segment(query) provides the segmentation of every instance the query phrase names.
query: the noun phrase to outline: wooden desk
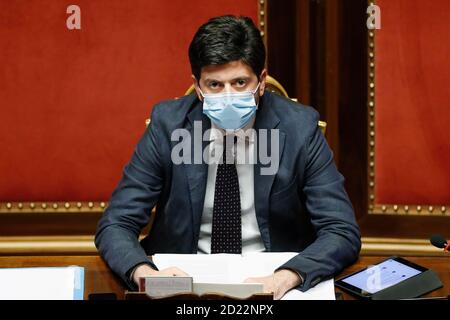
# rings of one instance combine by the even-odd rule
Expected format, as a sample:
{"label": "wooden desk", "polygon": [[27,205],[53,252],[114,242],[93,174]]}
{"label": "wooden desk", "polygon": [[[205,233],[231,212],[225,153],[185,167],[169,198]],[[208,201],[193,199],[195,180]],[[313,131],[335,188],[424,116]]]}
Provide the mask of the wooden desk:
{"label": "wooden desk", "polygon": [[[51,267],[75,265],[81,266],[85,268],[85,279],[84,298],[87,299],[90,293],[109,293],[113,292],[117,294],[118,299],[123,299],[126,288],[118,277],[114,275],[102,259],[98,256],[0,256],[0,268],[13,267],[35,267],[44,266]],[[426,267],[434,270],[439,276],[444,285],[444,287],[429,294],[426,296],[445,296],[450,295],[450,255],[447,257],[407,257],[407,259]],[[336,277],[337,278],[356,271],[367,266],[378,262],[387,257],[377,256],[361,256],[359,260]],[[344,292],[344,299],[354,299],[353,297]],[[335,291],[342,292],[339,288]]]}

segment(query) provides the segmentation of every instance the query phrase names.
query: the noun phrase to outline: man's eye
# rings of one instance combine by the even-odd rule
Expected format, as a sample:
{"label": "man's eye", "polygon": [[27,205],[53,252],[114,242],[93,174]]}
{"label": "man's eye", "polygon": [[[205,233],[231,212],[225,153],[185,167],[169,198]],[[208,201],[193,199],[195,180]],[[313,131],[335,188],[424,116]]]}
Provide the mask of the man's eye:
{"label": "man's eye", "polygon": [[212,88],[216,88],[220,85],[216,82],[212,82],[212,84],[211,82],[209,86]]}
{"label": "man's eye", "polygon": [[238,86],[241,87],[245,86],[246,85],[246,81],[244,80],[238,80],[237,83]]}

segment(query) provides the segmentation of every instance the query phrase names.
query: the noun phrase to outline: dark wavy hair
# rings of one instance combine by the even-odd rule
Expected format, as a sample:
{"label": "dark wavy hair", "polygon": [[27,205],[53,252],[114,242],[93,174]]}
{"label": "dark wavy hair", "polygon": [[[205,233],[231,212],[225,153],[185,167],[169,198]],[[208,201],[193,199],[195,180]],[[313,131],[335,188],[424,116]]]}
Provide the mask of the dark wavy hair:
{"label": "dark wavy hair", "polygon": [[189,56],[192,73],[199,81],[202,68],[209,65],[219,65],[239,60],[251,67],[251,68],[258,78],[265,66],[266,51],[260,32],[253,22],[250,17],[226,15],[212,18],[200,27],[195,34],[189,46]]}

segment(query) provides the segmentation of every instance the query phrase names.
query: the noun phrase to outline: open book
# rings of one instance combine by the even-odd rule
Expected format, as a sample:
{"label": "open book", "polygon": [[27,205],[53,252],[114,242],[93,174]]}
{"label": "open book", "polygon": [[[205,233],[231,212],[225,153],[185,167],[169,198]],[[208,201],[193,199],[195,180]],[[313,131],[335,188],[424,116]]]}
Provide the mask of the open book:
{"label": "open book", "polygon": [[[273,271],[296,255],[298,253],[290,252],[256,252],[258,253],[232,254],[214,254],[210,255],[192,254],[157,254],[153,256],[153,261],[160,270],[169,267],[176,266],[190,275],[193,279],[194,288],[197,287],[212,288],[214,284],[239,284],[249,277],[260,277],[270,275]],[[334,285],[334,281],[332,279],[320,283],[306,292],[302,292],[294,289],[289,292],[282,298],[288,300],[335,300]]]}

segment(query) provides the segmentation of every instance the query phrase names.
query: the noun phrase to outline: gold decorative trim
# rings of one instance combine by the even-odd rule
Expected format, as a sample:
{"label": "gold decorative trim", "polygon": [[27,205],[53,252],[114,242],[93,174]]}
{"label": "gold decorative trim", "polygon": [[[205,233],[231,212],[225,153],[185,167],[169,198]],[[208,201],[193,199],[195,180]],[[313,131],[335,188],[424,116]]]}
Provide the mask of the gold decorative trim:
{"label": "gold decorative trim", "polygon": [[[375,205],[375,172],[375,30],[369,30],[368,33],[368,134],[368,192],[369,198],[368,213],[372,215]],[[374,5],[374,2],[370,2],[369,5]]]}
{"label": "gold decorative trim", "polygon": [[[368,119],[368,204],[368,214],[389,215],[433,216],[450,216],[450,206],[441,205],[419,204],[381,204],[375,203],[375,187],[376,165],[375,159],[376,129],[375,123],[376,117],[376,76],[375,67],[376,45],[375,41],[376,37],[376,30],[368,30]],[[373,0],[368,3],[371,5],[375,5],[377,1]]]}
{"label": "gold decorative trim", "polygon": [[0,214],[17,213],[61,213],[84,212],[103,212],[109,203],[105,202],[97,202],[91,201],[87,202],[68,201],[64,202],[0,202]]}
{"label": "gold decorative trim", "polygon": [[265,45],[267,49],[267,31],[268,33],[267,26],[267,2],[270,0],[257,0],[258,4],[258,26],[260,30],[260,33],[263,38],[264,45]]}
{"label": "gold decorative trim", "polygon": [[450,255],[442,250],[435,247],[430,244],[429,240],[425,239],[410,239],[388,238],[381,238],[363,237],[362,242],[361,255],[380,255],[423,256],[441,256],[450,258]]}
{"label": "gold decorative trim", "polygon": [[0,237],[0,255],[54,255],[58,254],[69,255],[93,255],[98,253],[94,243],[94,236],[21,236],[23,237],[13,236]]}
{"label": "gold decorative trim", "polygon": [[446,206],[436,206],[414,205],[408,205],[386,204],[375,204],[372,208],[371,214],[379,214],[383,215],[387,214],[394,215],[424,216],[450,216],[450,207]]}
{"label": "gold decorative trim", "polygon": [[[77,235],[75,236],[0,236],[0,256],[13,255],[97,255],[98,252],[94,242],[94,236],[82,235]],[[140,235],[139,240],[143,239],[146,235]]]}
{"label": "gold decorative trim", "polygon": [[[94,236],[80,235],[75,236],[0,236],[0,256],[11,255],[97,255],[98,253],[94,243]],[[448,254],[439,249],[434,247],[425,239],[410,239],[380,238],[362,237],[362,244],[361,255],[400,255],[405,256],[409,255],[420,256],[435,256],[450,257]],[[145,235],[140,235],[141,240]]]}

